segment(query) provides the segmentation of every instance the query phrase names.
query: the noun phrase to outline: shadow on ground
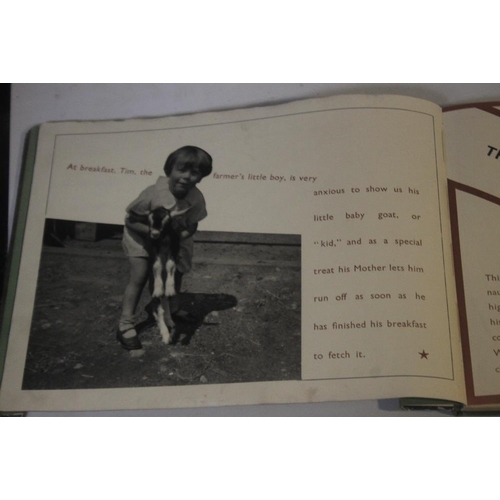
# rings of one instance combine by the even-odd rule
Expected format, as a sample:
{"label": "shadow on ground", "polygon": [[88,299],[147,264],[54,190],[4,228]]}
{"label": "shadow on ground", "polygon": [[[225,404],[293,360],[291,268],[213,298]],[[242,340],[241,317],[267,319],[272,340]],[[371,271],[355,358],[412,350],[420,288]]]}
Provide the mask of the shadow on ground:
{"label": "shadow on ground", "polygon": [[[238,302],[235,296],[223,294],[199,294],[183,293],[180,302],[180,309],[186,312],[194,320],[188,322],[178,321],[173,334],[172,345],[179,343],[183,345],[189,345],[192,338],[202,325],[213,326],[220,325],[217,321],[217,311],[220,311],[236,307]],[[136,329],[140,337],[146,331],[156,324],[151,318],[147,318],[137,324]]]}

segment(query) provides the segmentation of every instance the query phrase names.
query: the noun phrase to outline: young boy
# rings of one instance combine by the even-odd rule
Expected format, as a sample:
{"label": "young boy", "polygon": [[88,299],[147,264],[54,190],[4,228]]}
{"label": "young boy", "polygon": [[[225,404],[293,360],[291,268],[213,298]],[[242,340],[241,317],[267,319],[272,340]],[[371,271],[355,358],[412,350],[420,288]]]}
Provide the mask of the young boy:
{"label": "young boy", "polygon": [[[164,168],[166,177],[159,177],[156,184],[147,188],[127,207],[123,240],[123,247],[130,264],[130,277],[124,295],[121,315],[117,332],[117,339],[126,350],[142,349],[135,327],[135,311],[145,284],[148,279],[152,265],[149,249],[149,226],[146,219],[149,213],[159,207],[171,209],[175,206],[180,209],[191,207],[181,219],[176,221],[174,227],[181,239],[175,282],[176,292],[180,291],[183,274],[189,271],[191,267],[193,251],[193,236],[197,229],[198,223],[207,216],[204,197],[196,186],[202,179],[212,172],[212,157],[205,151],[195,146],[185,146],[168,155]],[[173,319],[190,319],[186,312],[178,310],[178,306],[172,301],[171,307]]]}

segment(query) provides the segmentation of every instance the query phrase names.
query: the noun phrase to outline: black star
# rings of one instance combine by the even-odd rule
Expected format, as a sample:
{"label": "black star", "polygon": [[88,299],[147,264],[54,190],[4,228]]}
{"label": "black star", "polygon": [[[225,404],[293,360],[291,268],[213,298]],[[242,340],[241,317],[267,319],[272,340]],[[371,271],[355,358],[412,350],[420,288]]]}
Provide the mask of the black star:
{"label": "black star", "polygon": [[421,351],[423,352],[419,352],[419,353],[421,357],[421,359],[428,359],[428,357],[429,353],[425,352],[425,350]]}

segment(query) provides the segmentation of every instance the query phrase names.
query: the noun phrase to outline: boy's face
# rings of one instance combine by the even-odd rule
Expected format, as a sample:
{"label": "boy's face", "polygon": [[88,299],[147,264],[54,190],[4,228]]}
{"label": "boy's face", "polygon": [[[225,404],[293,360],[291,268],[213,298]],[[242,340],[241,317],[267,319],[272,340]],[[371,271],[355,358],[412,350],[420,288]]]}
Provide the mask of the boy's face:
{"label": "boy's face", "polygon": [[196,184],[200,182],[203,176],[197,167],[186,166],[185,164],[177,163],[172,169],[169,179],[169,188],[172,194],[177,198],[184,198],[187,194]]}

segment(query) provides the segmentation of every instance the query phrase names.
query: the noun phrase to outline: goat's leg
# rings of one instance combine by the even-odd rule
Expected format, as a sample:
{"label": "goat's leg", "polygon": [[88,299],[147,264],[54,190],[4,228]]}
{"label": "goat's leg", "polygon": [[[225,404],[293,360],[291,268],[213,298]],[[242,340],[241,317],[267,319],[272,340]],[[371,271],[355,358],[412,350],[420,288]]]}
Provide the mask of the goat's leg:
{"label": "goat's leg", "polygon": [[165,295],[170,298],[176,294],[175,285],[175,279],[176,265],[173,259],[169,257],[166,263],[166,274]]}
{"label": "goat's leg", "polygon": [[160,331],[164,343],[169,344],[173,342],[175,335],[175,325],[172,319],[170,309],[170,299],[164,295],[161,299],[162,314],[163,332],[161,328]]}
{"label": "goat's leg", "polygon": [[164,342],[171,343],[175,334],[175,324],[171,316],[170,299],[175,293],[174,278],[176,265],[174,261],[170,258],[168,258],[165,266],[166,272],[166,277],[165,281],[164,294],[161,299],[165,327],[169,330],[170,334],[168,338],[162,334]]}
{"label": "goat's leg", "polygon": [[170,313],[169,309],[168,300],[164,295],[160,298],[154,298],[154,305],[153,314],[156,320],[162,339],[163,343],[170,344],[172,341],[172,336],[173,334],[172,327],[165,322],[166,318],[170,317]]}
{"label": "goat's leg", "polygon": [[163,264],[162,259],[160,255],[157,255],[154,261],[152,269],[153,273],[154,285],[152,294],[153,298],[161,298],[164,292],[163,277],[162,278]]}
{"label": "goat's leg", "polygon": [[171,331],[173,324],[171,317],[170,310],[167,297],[164,296],[165,288],[163,278],[164,259],[161,255],[157,255],[153,265],[153,272],[154,286],[152,295],[153,297],[153,316],[154,316],[162,338],[163,342],[169,344],[172,340]]}

